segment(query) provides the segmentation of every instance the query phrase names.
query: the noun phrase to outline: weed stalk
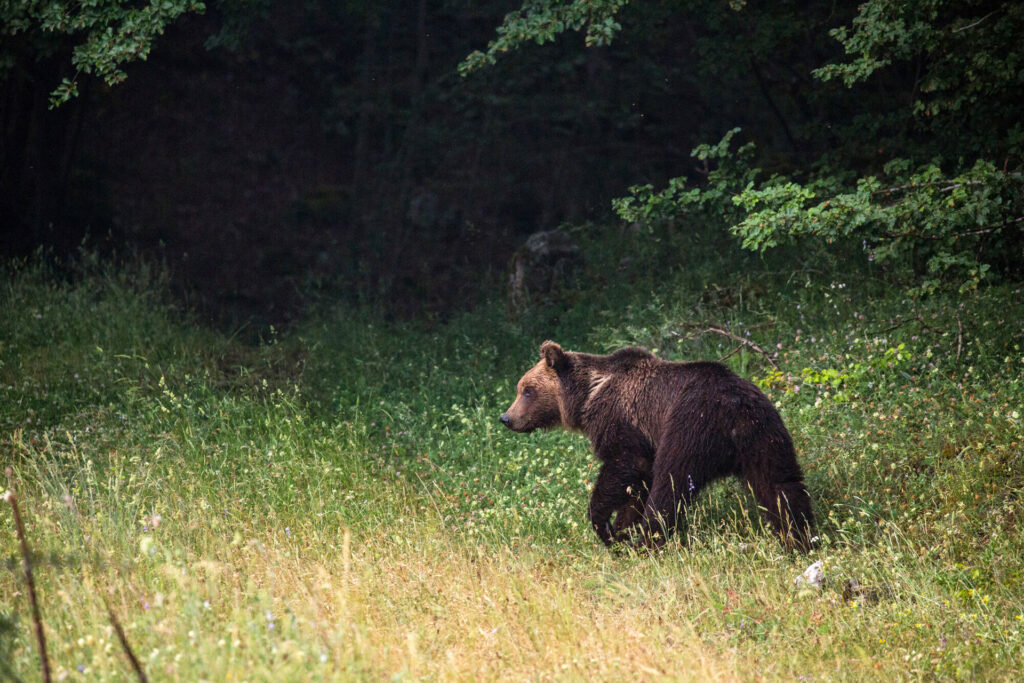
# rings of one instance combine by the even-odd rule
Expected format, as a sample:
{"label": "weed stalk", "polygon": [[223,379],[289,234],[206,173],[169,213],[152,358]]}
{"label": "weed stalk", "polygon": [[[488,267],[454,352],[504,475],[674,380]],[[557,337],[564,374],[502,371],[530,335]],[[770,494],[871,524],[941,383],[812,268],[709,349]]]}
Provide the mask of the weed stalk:
{"label": "weed stalk", "polygon": [[123,628],[109,604],[104,600],[110,621],[121,645],[140,683],[148,683],[148,679],[141,665],[130,646]]}
{"label": "weed stalk", "polygon": [[8,466],[5,470],[10,490],[4,496],[11,506],[23,561],[35,632],[41,660],[42,672],[42,680],[46,683],[51,683],[51,672],[47,654],[44,629],[37,598],[33,574],[29,547],[14,488],[13,470]]}

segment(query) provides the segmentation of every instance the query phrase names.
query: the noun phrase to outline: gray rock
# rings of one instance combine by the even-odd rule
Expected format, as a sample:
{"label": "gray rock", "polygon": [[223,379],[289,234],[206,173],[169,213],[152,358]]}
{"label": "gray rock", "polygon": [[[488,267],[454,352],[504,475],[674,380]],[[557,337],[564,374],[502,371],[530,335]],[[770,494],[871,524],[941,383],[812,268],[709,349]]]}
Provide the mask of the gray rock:
{"label": "gray rock", "polygon": [[507,303],[509,312],[513,314],[523,311],[552,293],[572,282],[582,265],[582,257],[579,248],[566,233],[560,230],[552,230],[533,233],[513,256],[510,263],[507,291]]}

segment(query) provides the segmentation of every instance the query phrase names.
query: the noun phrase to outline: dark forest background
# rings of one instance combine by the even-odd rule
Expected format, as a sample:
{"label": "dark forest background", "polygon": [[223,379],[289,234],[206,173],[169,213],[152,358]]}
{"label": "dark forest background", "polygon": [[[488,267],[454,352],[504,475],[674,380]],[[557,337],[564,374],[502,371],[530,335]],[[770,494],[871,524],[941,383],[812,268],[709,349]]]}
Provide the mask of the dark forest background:
{"label": "dark forest background", "polygon": [[[662,228],[675,238],[661,245],[680,264],[689,240],[709,236],[730,243],[729,226],[753,249],[812,232],[821,248],[842,237],[870,259],[895,250],[919,276],[961,268],[960,281],[1015,269],[1021,256],[1021,8],[1008,2],[725,2],[720,0],[580,3],[532,2],[515,15],[520,0],[224,2],[170,2],[150,45],[136,45],[124,13],[147,3],[98,3],[113,9],[75,25],[73,3],[3,2],[0,212],[5,255],[23,256],[42,248],[59,260],[87,247],[120,256],[139,253],[167,261],[178,289],[216,317],[278,321],[297,316],[316,291],[404,315],[470,306],[482,280],[501,280],[513,253],[529,234],[570,224],[598,231],[633,230],[652,240]],[[931,224],[901,232],[904,218],[873,215],[905,204],[941,217],[945,197],[903,197],[901,191],[930,184],[941,192],[984,185],[983,209],[939,234]],[[587,8],[580,28],[611,22],[621,28],[610,42],[569,30],[580,7]],[[492,65],[458,70],[465,57],[491,43]],[[852,197],[843,216],[821,209],[824,196]],[[697,144],[716,143],[737,127],[736,138],[690,156]],[[93,40],[104,24],[117,30],[107,44]],[[62,6],[70,18],[54,20],[45,5]],[[102,61],[123,59],[124,80]],[[831,232],[815,232],[814,206]],[[958,252],[955,241],[988,239]],[[850,218],[872,213],[873,229]],[[878,187],[857,184],[878,177]]]}

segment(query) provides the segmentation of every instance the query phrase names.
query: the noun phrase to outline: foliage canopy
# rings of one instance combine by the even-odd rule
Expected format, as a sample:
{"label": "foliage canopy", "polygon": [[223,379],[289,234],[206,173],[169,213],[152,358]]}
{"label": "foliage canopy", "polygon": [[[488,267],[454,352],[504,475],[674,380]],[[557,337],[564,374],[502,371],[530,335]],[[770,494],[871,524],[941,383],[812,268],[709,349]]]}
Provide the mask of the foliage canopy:
{"label": "foliage canopy", "polygon": [[77,72],[72,76],[65,76],[51,95],[51,106],[60,105],[78,94],[78,77],[81,73],[97,75],[110,86],[125,80],[124,67],[128,62],[147,59],[156,38],[161,35],[169,24],[185,13],[205,11],[205,3],[198,0],[156,0],[146,3],[129,2],[124,0],[96,0],[89,2],[26,0],[0,0],[0,33],[5,39],[0,50],[0,81],[17,63],[18,58],[24,51],[46,56],[59,51],[65,43],[73,44],[71,61]]}
{"label": "foliage canopy", "polygon": [[[759,61],[770,62],[788,40],[803,41],[817,57],[818,64],[798,64],[792,75],[796,99],[809,113],[799,117],[784,111],[785,93],[764,93],[792,142],[791,151],[757,145],[760,131],[745,131],[748,142],[733,150],[731,142],[741,130],[732,128],[717,144],[697,146],[691,154],[704,164],[701,179],[684,176],[669,180],[659,191],[650,182],[633,187],[629,196],[613,202],[622,219],[643,224],[692,222],[693,217],[723,223],[748,249],[761,250],[805,239],[828,245],[843,242],[859,245],[865,258],[910,272],[911,293],[924,294],[946,286],[964,292],[995,273],[1013,273],[1024,255],[1024,135],[1017,98],[1024,81],[1024,6],[1014,2],[869,0],[836,3],[824,14],[789,3],[773,4],[702,2],[676,2],[679,20],[699,25],[706,72],[724,75],[752,71],[758,78]],[[530,39],[543,43],[559,30],[587,28],[588,43],[607,42],[619,24],[613,20],[625,2],[529,2],[508,17],[485,53],[473,53],[464,64],[466,71]],[[724,89],[736,86],[726,79],[714,85]]]}

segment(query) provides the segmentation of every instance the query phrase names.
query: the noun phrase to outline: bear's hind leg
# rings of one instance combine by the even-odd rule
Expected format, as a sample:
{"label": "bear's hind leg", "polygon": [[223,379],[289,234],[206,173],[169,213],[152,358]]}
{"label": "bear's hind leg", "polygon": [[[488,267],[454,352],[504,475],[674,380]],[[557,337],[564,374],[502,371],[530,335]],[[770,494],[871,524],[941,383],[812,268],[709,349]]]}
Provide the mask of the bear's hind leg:
{"label": "bear's hind leg", "polygon": [[642,524],[647,544],[654,547],[658,547],[664,544],[668,535],[675,530],[679,515],[709,480],[707,474],[693,467],[695,460],[685,457],[667,457],[661,460],[656,455],[652,480],[652,487],[646,502]]}
{"label": "bear's hind leg", "polygon": [[780,482],[763,479],[754,480],[746,479],[746,483],[751,487],[766,519],[787,547],[795,546],[806,552],[810,549],[814,521],[810,498],[805,485],[802,480]]}

